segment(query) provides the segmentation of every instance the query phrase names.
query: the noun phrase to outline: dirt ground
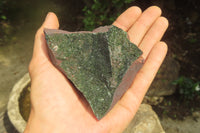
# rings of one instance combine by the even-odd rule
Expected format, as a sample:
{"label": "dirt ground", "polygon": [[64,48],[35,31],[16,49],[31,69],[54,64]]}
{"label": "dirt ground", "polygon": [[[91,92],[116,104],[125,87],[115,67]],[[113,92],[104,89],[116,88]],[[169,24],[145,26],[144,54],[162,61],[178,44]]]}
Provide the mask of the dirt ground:
{"label": "dirt ground", "polygon": [[[161,124],[166,133],[199,133],[200,129],[200,118],[197,118],[197,116],[195,116],[195,120],[193,116],[188,116],[190,117],[187,117],[183,120],[175,120],[168,117],[166,118],[161,119]],[[196,112],[198,113],[198,117],[200,116],[199,114],[200,112]]]}

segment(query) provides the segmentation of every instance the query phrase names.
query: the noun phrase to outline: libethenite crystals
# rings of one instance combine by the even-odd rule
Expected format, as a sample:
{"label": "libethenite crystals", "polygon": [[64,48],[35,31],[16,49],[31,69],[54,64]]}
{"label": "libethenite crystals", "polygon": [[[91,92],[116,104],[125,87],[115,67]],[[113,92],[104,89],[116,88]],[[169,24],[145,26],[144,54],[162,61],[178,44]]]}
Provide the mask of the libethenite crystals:
{"label": "libethenite crystals", "polygon": [[49,53],[50,58],[52,62],[60,71],[64,73],[67,77],[73,84],[84,96],[90,105],[97,119],[101,119],[115,104],[121,97],[124,93],[130,86],[135,76],[138,71],[142,66],[144,60],[139,56],[143,53],[138,47],[129,41],[127,33],[121,29],[115,26],[111,25],[97,28],[92,32],[86,31],[74,32],[62,31],[64,30],[46,29],[44,30],[45,36],[47,42]]}

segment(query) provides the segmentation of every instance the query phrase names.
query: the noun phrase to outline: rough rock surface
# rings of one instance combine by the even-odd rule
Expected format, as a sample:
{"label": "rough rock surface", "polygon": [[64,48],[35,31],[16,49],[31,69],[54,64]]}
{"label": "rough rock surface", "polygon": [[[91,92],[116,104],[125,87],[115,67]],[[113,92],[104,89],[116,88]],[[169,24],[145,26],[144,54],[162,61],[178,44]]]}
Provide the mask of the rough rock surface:
{"label": "rough rock surface", "polygon": [[164,99],[164,97],[156,96],[145,96],[142,103],[143,103],[151,105],[157,105],[161,103]]}
{"label": "rough rock surface", "polygon": [[98,119],[101,119],[114,105],[120,98],[126,90],[130,87],[131,83],[137,72],[141,67],[143,63],[143,59],[138,57],[142,54],[142,51],[138,49],[136,45],[135,45],[129,41],[127,33],[117,27],[113,26],[106,26],[95,29],[93,32],[86,31],[78,32],[70,32],[59,30],[45,29],[44,32],[45,33],[51,59],[53,64],[64,73],[67,77],[74,85],[85,97],[89,103],[94,113]]}
{"label": "rough rock surface", "polygon": [[152,109],[150,105],[146,104],[141,104],[139,109],[134,118],[129,125],[125,130],[123,133],[165,133],[165,132],[162,127],[159,120],[157,115],[156,114]]}

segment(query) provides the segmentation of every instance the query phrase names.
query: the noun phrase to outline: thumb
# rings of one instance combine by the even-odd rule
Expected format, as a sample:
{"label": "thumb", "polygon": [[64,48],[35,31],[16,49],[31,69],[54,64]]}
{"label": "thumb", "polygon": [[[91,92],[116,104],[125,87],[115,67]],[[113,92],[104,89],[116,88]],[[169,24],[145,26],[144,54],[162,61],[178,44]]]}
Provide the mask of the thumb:
{"label": "thumb", "polygon": [[59,24],[58,19],[56,15],[54,13],[50,12],[51,13],[48,13],[45,19],[45,20],[42,25],[38,30],[35,37],[34,49],[33,54],[33,59],[36,56],[40,56],[38,57],[43,58],[42,54],[43,56],[43,54],[47,54],[47,50],[43,48],[46,47],[46,43],[43,31],[45,27],[46,28],[53,29],[57,29],[59,28]]}
{"label": "thumb", "polygon": [[38,30],[35,36],[34,46],[32,59],[29,66],[29,70],[30,74],[37,70],[41,68],[41,66],[49,62],[50,64],[49,59],[48,52],[47,48],[46,43],[44,32],[43,33],[44,28],[54,29],[58,29],[59,27],[59,22],[57,17],[54,13],[50,12],[49,12],[46,17],[45,20],[42,25]]}
{"label": "thumb", "polygon": [[46,17],[44,22],[43,23],[41,28],[58,29],[59,28],[59,24],[57,16],[52,12],[49,12]]}

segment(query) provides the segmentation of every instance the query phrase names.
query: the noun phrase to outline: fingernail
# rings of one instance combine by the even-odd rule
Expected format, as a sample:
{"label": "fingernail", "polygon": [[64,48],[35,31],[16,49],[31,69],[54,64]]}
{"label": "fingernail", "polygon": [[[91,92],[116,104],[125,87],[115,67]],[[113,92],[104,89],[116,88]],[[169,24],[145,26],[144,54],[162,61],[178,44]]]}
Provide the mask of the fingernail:
{"label": "fingernail", "polygon": [[49,17],[51,13],[49,11],[46,16],[45,21],[48,20]]}

